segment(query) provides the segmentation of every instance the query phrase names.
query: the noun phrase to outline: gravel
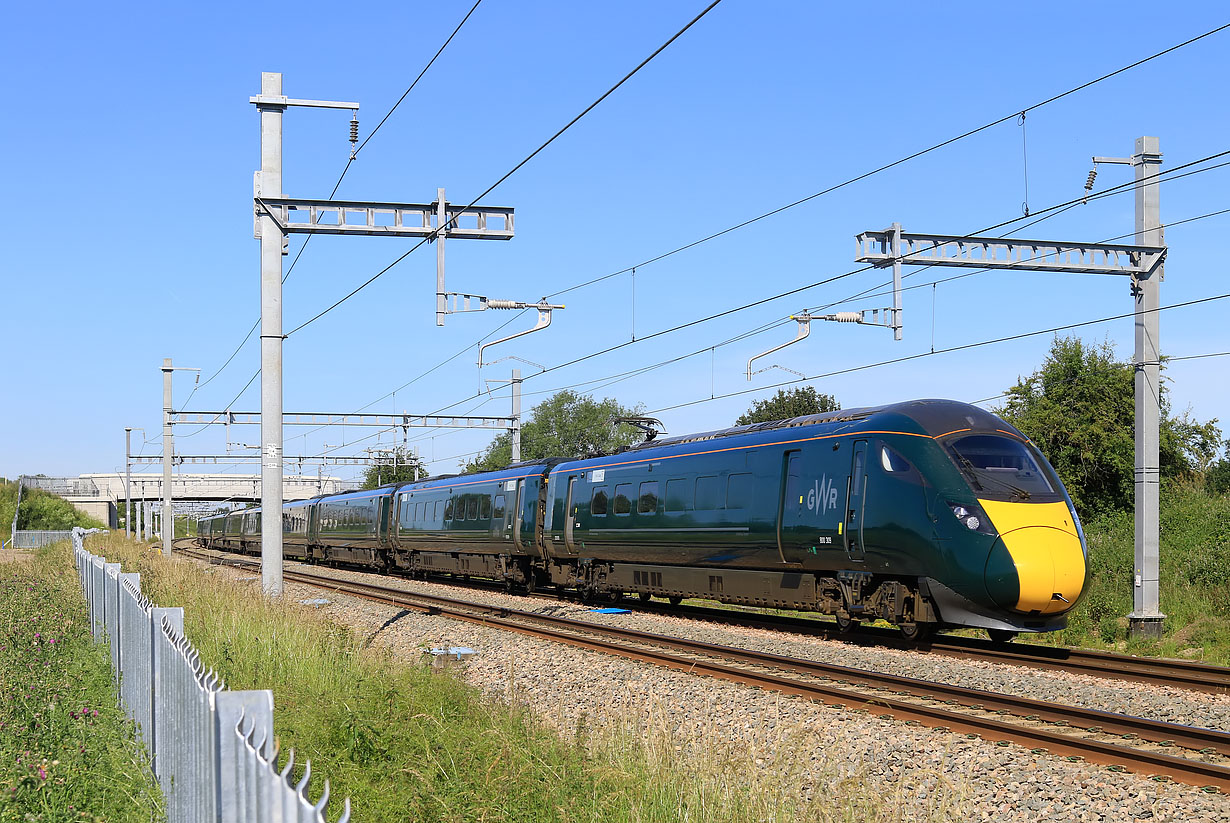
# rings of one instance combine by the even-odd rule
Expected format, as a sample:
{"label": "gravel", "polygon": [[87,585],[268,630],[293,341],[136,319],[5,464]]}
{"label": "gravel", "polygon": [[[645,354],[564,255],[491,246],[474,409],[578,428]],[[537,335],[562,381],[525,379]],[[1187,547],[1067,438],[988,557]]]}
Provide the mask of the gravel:
{"label": "gravel", "polygon": [[[903,819],[922,819],[939,805],[963,821],[1182,821],[1186,823],[1230,823],[1230,798],[1048,755],[885,719],[869,714],[652,666],[481,626],[384,606],[333,592],[317,608],[405,656],[419,656],[432,647],[467,646],[478,653],[456,666],[466,680],[495,698],[522,702],[563,734],[667,740],[687,759],[743,763],[747,780],[770,782],[785,779],[809,799],[833,797],[845,778],[862,779],[908,812]],[[600,615],[581,605],[389,577],[382,582],[401,588],[736,646],[1193,725],[1230,730],[1230,698],[997,664],[940,658],[901,650],[861,647],[819,638],[649,614]],[[288,583],[286,595],[302,600],[322,597],[321,589]],[[338,577],[370,580],[372,576],[332,569]]]}

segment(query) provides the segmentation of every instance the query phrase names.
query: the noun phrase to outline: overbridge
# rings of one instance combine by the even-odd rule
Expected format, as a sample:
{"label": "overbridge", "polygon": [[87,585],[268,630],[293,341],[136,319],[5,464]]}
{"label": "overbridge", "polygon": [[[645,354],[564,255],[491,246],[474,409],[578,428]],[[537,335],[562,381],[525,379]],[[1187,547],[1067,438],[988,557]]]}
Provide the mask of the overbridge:
{"label": "overbridge", "polygon": [[[112,527],[116,527],[118,504],[129,498],[134,504],[149,503],[158,508],[164,498],[162,474],[134,473],[127,489],[125,474],[117,473],[83,474],[76,478],[23,477],[22,483],[27,487],[40,488],[63,497],[83,512]],[[260,502],[261,497],[261,476],[256,474],[211,473],[180,473],[172,476],[171,491],[177,513],[217,508],[218,503]],[[282,480],[283,497],[286,501],[345,491],[347,486],[338,476],[285,475]]]}

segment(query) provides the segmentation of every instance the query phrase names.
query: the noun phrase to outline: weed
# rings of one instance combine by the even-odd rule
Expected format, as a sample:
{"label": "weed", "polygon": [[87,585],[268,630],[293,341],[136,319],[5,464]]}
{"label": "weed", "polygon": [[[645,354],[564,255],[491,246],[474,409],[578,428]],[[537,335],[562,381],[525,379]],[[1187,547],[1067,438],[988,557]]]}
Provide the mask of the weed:
{"label": "weed", "polygon": [[161,796],[130,723],[119,708],[106,646],[94,643],[86,610],[63,544],[40,551],[35,560],[0,564],[0,821],[146,821],[162,819]]}

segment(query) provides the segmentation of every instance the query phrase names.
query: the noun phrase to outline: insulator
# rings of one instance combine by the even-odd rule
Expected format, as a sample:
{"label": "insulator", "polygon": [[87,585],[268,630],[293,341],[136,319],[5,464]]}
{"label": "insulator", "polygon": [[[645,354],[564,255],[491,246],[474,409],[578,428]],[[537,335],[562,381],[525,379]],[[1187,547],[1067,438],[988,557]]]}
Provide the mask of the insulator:
{"label": "insulator", "polygon": [[486,304],[489,309],[515,309],[521,307],[521,305],[518,301],[506,300],[488,299]]}
{"label": "insulator", "polygon": [[863,312],[841,312],[830,315],[826,318],[836,322],[851,323],[859,323],[863,322]]}
{"label": "insulator", "polygon": [[350,142],[353,144],[357,142],[358,138],[358,129],[359,125],[357,117],[353,117],[349,124],[350,128]]}
{"label": "insulator", "polygon": [[1084,188],[1088,192],[1092,190],[1097,174],[1097,169],[1095,168],[1089,172],[1087,180]]}

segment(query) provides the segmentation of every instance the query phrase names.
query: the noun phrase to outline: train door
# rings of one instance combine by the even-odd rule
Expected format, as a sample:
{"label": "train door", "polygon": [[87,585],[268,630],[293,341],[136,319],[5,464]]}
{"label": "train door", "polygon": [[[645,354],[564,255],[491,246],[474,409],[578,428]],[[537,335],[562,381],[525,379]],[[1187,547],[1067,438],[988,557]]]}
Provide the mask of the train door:
{"label": "train door", "polygon": [[801,522],[802,504],[802,486],[801,479],[802,467],[801,450],[786,451],[783,457],[783,470],[782,493],[779,505],[777,528],[777,544],[782,563],[797,563],[800,559],[794,549],[795,533]]}
{"label": "train door", "polygon": [[844,526],[846,549],[852,560],[861,561],[865,558],[865,550],[863,542],[863,521],[867,484],[866,464],[867,440],[854,441],[850,478],[848,484],[846,511]]}
{"label": "train door", "polygon": [[564,536],[566,549],[571,554],[577,554],[574,537],[574,532],[576,521],[576,514],[574,499],[574,492],[578,475],[568,476],[568,483],[565,501],[564,518]]}

